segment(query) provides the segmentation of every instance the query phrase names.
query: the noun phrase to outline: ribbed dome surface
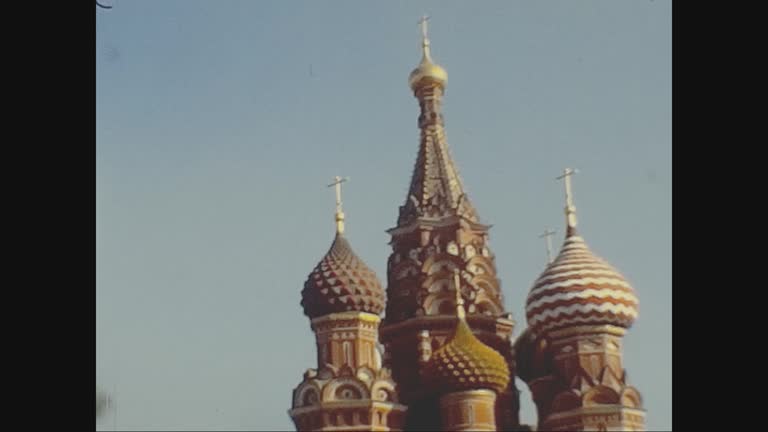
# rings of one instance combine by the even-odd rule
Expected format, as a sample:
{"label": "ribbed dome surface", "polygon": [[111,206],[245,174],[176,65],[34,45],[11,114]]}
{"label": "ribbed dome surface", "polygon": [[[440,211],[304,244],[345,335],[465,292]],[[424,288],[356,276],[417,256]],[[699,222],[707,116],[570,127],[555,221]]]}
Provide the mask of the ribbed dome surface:
{"label": "ribbed dome surface", "polygon": [[457,325],[453,336],[440,348],[433,353],[424,370],[424,378],[435,393],[447,393],[459,391],[481,389],[490,389],[499,393],[504,391],[509,384],[510,378],[508,366],[502,355],[476,338],[466,322],[462,317]]}
{"label": "ribbed dome surface", "polygon": [[355,254],[346,238],[341,234],[337,233],[331,248],[313,270],[304,285],[301,304],[307,317],[314,318],[332,313],[352,311],[368,312],[379,316],[385,308],[386,296],[374,272]]}
{"label": "ribbed dome surface", "polygon": [[529,327],[534,334],[541,335],[547,332],[571,326],[594,324],[608,324],[629,328],[638,314],[638,300],[631,286],[617,270],[601,258],[594,255],[589,249],[582,238],[573,231],[567,238],[557,258],[550,264],[536,281],[528,296],[526,304],[526,315]]}

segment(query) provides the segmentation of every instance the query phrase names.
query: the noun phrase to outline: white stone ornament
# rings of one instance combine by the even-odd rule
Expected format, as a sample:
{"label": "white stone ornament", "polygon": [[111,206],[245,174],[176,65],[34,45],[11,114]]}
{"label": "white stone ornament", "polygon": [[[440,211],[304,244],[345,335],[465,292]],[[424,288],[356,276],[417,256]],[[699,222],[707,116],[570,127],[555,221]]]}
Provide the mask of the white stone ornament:
{"label": "white stone ornament", "polygon": [[447,249],[448,254],[456,256],[460,255],[459,254],[459,249],[456,243],[452,241],[448,244]]}

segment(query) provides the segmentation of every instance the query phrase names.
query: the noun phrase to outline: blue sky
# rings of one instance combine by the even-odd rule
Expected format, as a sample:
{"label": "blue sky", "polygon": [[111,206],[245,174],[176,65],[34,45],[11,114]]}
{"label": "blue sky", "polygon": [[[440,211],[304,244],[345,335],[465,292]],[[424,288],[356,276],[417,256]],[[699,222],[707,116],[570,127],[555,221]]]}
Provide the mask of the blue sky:
{"label": "blue sky", "polygon": [[[524,296],[546,263],[545,243],[537,236],[548,226],[559,230],[553,241],[558,248],[563,236],[563,186],[554,179],[567,165],[581,170],[573,182],[580,231],[593,250],[619,268],[634,286],[640,299],[640,317],[625,339],[625,363],[630,381],[643,393],[650,430],[671,429],[671,5],[669,1],[357,1],[111,0],[112,10],[96,10],[97,108],[97,311],[97,382],[113,395],[117,407],[97,427],[139,430],[293,429],[287,413],[292,390],[306,369],[314,366],[314,339],[299,304],[303,281],[332,242],[334,194],[325,186],[335,174],[352,177],[344,191],[348,238],[358,254],[386,281],[387,229],[395,225],[398,207],[404,201],[418,145],[418,106],[407,85],[407,76],[420,59],[418,17],[429,14],[433,58],[448,70],[449,78],[444,107],[448,141],[467,190],[483,221],[493,225],[490,235],[507,307],[517,321],[516,336],[525,327]],[[523,420],[535,423],[535,411],[523,383]]]}

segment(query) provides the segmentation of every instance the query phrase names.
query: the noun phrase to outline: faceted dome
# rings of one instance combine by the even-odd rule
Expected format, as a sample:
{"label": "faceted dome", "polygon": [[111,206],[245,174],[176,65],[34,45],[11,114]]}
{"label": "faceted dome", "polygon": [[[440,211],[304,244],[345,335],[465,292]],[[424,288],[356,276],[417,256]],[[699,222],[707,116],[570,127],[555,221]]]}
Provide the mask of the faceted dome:
{"label": "faceted dome", "polygon": [[460,318],[452,338],[441,347],[433,353],[429,361],[425,366],[424,375],[428,385],[437,393],[445,393],[481,389],[489,389],[501,393],[508,387],[510,376],[508,365],[502,355],[476,338],[464,318]]}
{"label": "faceted dome", "polygon": [[343,235],[337,232],[335,239],[329,250],[309,276],[302,291],[302,304],[305,313],[310,319],[333,313],[352,311],[366,312],[378,315],[382,313],[385,307],[386,296],[375,274],[353,251],[349,243]]}
{"label": "faceted dome", "polygon": [[607,324],[629,328],[638,315],[638,300],[631,286],[617,270],[601,258],[594,255],[587,246],[582,238],[576,234],[575,229],[569,229],[569,233],[557,258],[550,264],[536,281],[527,298],[526,307],[526,314],[528,325],[532,332],[538,336],[550,331],[572,326],[595,324]]}

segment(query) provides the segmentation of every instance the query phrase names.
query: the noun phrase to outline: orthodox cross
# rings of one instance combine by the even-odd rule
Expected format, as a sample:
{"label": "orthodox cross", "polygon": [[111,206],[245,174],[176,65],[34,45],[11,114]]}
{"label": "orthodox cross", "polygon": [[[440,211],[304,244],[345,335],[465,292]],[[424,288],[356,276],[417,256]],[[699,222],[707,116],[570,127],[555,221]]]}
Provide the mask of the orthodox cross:
{"label": "orthodox cross", "polygon": [[335,187],[336,197],[336,210],[335,217],[337,228],[337,232],[341,234],[344,230],[344,214],[342,210],[341,188],[341,184],[344,182],[349,181],[349,177],[344,177],[344,178],[335,175],[334,180],[331,184],[327,185],[327,187]]}
{"label": "orthodox cross", "polygon": [[428,16],[424,15],[419,19],[418,23],[421,27],[423,38],[425,41],[427,38],[427,21],[431,18]]}
{"label": "orthodox cross", "polygon": [[546,238],[546,242],[547,252],[548,263],[552,263],[552,256],[551,251],[552,247],[551,242],[551,236],[555,234],[557,232],[553,230],[549,230],[548,227],[540,236],[539,234],[539,238]]}
{"label": "orthodox cross", "polygon": [[566,168],[561,176],[557,176],[557,180],[564,179],[566,196],[566,206],[565,210],[567,221],[568,232],[571,233],[577,224],[575,212],[575,207],[573,204],[573,199],[571,185],[571,175],[578,173],[578,170]]}

